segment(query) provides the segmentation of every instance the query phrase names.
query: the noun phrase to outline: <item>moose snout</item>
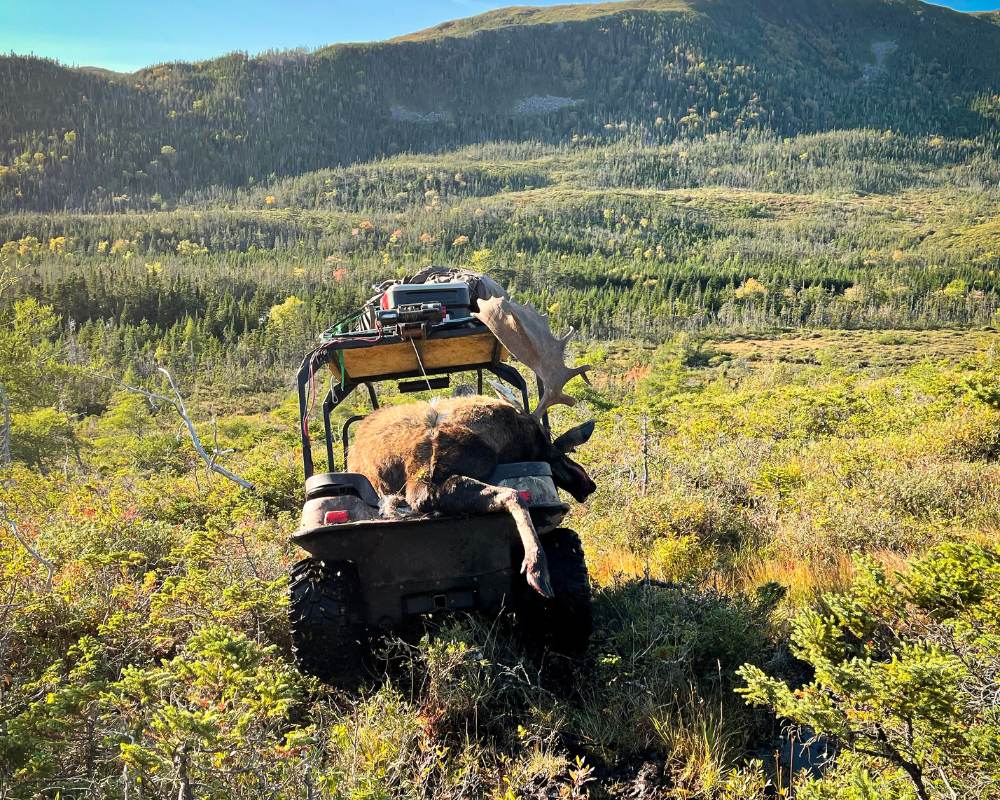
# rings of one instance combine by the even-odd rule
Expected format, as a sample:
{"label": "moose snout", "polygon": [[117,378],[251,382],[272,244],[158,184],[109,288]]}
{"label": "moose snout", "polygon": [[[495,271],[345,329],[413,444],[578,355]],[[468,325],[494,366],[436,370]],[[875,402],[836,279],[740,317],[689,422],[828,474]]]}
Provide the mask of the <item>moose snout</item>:
{"label": "moose snout", "polygon": [[571,492],[575,500],[582,503],[597,489],[596,485],[592,479],[584,473],[585,482],[579,490]]}
{"label": "moose snout", "polygon": [[578,502],[584,502],[597,488],[595,483],[580,465],[567,458],[564,458],[551,464],[554,480],[557,486],[567,492]]}

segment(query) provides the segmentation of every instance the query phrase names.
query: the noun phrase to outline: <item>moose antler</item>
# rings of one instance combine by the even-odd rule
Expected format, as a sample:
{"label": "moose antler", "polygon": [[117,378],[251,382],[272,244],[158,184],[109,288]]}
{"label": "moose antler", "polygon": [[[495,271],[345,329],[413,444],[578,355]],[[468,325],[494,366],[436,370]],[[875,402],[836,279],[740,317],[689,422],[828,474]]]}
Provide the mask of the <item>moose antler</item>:
{"label": "moose antler", "polygon": [[574,332],[572,328],[562,338],[557,338],[552,332],[547,318],[532,307],[518,304],[503,297],[495,297],[479,301],[479,311],[473,315],[484,323],[511,354],[534,372],[543,385],[543,395],[537,407],[530,413],[539,421],[551,406],[558,404],[574,405],[576,400],[562,391],[569,380],[579,375],[589,384],[586,373],[590,366],[568,367],[565,363],[565,349]]}

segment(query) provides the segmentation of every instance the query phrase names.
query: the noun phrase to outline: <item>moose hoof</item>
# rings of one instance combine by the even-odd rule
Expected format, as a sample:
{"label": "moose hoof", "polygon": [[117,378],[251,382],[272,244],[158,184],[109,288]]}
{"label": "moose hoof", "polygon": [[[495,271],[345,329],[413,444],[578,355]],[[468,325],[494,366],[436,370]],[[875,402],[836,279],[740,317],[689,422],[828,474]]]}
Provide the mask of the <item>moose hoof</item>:
{"label": "moose hoof", "polygon": [[522,564],[521,572],[524,574],[529,585],[539,594],[547,599],[551,599],[555,596],[550,581],[548,569],[544,559],[530,560],[526,557]]}

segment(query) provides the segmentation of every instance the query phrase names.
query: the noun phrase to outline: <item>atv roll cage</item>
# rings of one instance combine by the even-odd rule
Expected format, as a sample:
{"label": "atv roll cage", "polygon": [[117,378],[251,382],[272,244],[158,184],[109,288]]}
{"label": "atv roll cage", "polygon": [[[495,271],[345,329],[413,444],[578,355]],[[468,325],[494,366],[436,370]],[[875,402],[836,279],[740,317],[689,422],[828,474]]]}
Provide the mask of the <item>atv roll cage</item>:
{"label": "atv roll cage", "polygon": [[[322,403],[325,452],[329,472],[336,472],[331,414],[357,388],[365,386],[373,410],[380,408],[375,385],[381,381],[419,379],[400,384],[400,391],[411,392],[448,386],[447,376],[456,373],[475,372],[477,376],[477,392],[483,393],[484,372],[488,372],[518,391],[526,412],[530,404],[528,385],[524,377],[516,368],[505,362],[510,356],[492,333],[478,320],[467,318],[426,326],[419,336],[402,336],[399,332],[367,331],[332,334],[305,357],[297,374],[300,426],[304,474],[307,479],[314,474],[315,468],[309,431],[309,418],[316,399],[316,374],[324,366],[330,371],[329,385]],[[347,459],[350,426],[364,417],[356,414],[346,420],[340,433],[345,464]],[[540,378],[537,382],[539,398],[544,393],[544,387]],[[548,436],[549,432],[548,415],[541,422]]]}

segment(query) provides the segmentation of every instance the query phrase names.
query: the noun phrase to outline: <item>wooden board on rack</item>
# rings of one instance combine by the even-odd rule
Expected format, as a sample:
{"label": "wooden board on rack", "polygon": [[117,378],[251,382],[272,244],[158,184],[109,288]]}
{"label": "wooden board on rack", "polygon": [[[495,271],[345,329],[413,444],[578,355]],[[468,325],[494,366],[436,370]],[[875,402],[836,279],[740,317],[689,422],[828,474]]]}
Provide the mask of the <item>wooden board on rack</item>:
{"label": "wooden board on rack", "polygon": [[[499,360],[503,361],[509,359],[509,354],[489,331],[478,331],[469,335],[447,338],[391,342],[374,346],[342,350],[343,366],[349,378],[359,381],[371,377],[418,372],[420,368],[414,349],[415,344],[425,369],[432,370],[492,363],[495,348],[499,346]],[[340,358],[333,358],[329,363],[330,370],[339,377],[340,373]]]}

